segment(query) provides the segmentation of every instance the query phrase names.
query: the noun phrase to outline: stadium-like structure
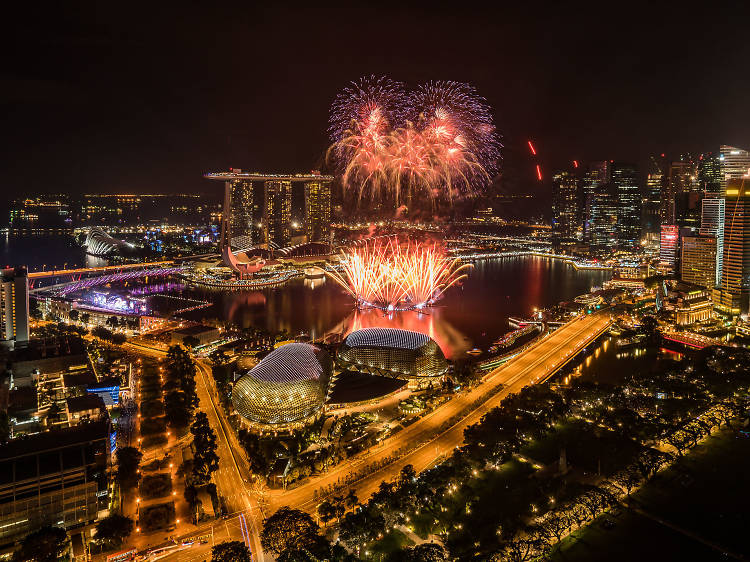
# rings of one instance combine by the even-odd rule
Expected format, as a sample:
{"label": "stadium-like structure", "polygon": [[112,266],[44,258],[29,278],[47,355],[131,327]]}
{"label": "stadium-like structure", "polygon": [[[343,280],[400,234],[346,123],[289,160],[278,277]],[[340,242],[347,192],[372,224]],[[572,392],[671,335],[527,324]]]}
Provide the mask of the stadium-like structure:
{"label": "stadium-like structure", "polygon": [[234,407],[246,425],[260,429],[286,430],[301,426],[314,420],[323,412],[332,366],[332,360],[326,351],[316,346],[304,343],[291,343],[282,346],[272,352],[263,359],[252,369],[238,380],[232,391],[232,400]]}
{"label": "stadium-like structure", "polygon": [[103,256],[111,253],[117,250],[127,249],[133,247],[128,243],[113,237],[100,227],[92,227],[87,233],[86,237],[83,244],[87,254],[94,256]]}
{"label": "stadium-like structure", "polygon": [[343,369],[403,379],[408,379],[410,387],[422,387],[444,375],[448,367],[446,359],[438,344],[425,334],[408,330],[388,328],[367,328],[351,332],[339,348],[337,356],[338,365]]}

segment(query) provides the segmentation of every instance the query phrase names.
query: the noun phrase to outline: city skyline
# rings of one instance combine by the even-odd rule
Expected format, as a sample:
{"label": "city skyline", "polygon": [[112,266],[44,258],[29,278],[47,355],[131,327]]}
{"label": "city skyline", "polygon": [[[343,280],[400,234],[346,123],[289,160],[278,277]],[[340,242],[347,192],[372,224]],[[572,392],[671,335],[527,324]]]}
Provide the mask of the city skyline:
{"label": "city skyline", "polygon": [[[178,22],[166,6],[153,11],[150,18],[119,12],[115,18],[109,7],[57,13],[54,7],[34,16],[34,32],[27,30],[24,17],[5,39],[20,55],[5,72],[4,105],[10,109],[3,154],[6,184],[25,191],[108,192],[201,192],[199,174],[212,169],[310,170],[322,168],[327,145],[325,132],[329,106],[338,91],[361,76],[386,73],[413,86],[424,80],[452,79],[474,83],[492,107],[509,158],[511,149],[533,138],[547,176],[570,160],[590,161],[609,159],[634,162],[643,170],[650,154],[706,151],[721,144],[750,146],[745,124],[750,118],[744,99],[748,77],[722,71],[746,60],[748,46],[733,39],[741,34],[741,7],[693,16],[668,4],[626,11],[612,9],[611,25],[599,25],[609,14],[582,8],[579,13],[547,6],[541,16],[516,7],[458,15],[454,22],[441,7],[426,15],[405,7],[391,15],[404,31],[397,41],[378,41],[378,49],[349,44],[336,31],[357,20],[362,34],[378,35],[383,17],[364,6],[354,11],[330,11],[330,20],[315,19],[322,39],[316,47],[302,42],[301,35],[309,20],[308,10],[288,11],[275,8],[203,14],[183,7]],[[283,21],[289,35],[288,45],[268,50],[265,60],[255,55],[275,26]],[[204,25],[222,30],[208,45]],[[651,22],[659,22],[659,34],[643,33]],[[310,90],[297,86],[314,78],[320,87]],[[217,80],[231,82],[232,88],[217,87]],[[693,80],[696,67],[701,71],[697,87]],[[642,40],[627,41],[636,32]],[[173,25],[159,25],[166,17]],[[101,129],[102,118],[111,124]],[[29,43],[31,36],[44,40]]]}

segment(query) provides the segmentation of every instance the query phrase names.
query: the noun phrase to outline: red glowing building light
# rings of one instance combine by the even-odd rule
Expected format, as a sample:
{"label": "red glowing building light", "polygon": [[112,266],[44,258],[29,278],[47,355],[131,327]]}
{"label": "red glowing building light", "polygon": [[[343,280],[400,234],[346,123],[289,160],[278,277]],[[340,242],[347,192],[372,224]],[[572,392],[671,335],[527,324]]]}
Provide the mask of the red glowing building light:
{"label": "red glowing building light", "polygon": [[537,164],[536,167],[537,176],[539,181],[542,181],[542,174],[541,170],[540,165]]}
{"label": "red glowing building light", "polygon": [[528,145],[532,154],[532,155],[536,156],[537,154],[537,153],[533,144],[531,140],[528,141]]}

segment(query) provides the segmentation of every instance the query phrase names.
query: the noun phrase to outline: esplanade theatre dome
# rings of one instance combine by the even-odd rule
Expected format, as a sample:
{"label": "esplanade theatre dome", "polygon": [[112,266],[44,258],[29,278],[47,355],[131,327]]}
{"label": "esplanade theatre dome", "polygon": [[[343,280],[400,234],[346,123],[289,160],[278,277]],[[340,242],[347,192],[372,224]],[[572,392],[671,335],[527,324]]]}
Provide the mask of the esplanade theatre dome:
{"label": "esplanade theatre dome", "polygon": [[350,333],[340,347],[338,353],[338,362],[341,367],[356,371],[405,379],[417,380],[443,376],[448,366],[444,355],[437,343],[425,334],[408,330],[387,328],[367,328]]}
{"label": "esplanade theatre dome", "polygon": [[232,401],[235,409],[249,425],[280,427],[302,424],[314,419],[323,411],[331,368],[331,360],[326,351],[310,344],[300,343],[291,343],[282,346],[272,352],[238,380],[232,391]]}

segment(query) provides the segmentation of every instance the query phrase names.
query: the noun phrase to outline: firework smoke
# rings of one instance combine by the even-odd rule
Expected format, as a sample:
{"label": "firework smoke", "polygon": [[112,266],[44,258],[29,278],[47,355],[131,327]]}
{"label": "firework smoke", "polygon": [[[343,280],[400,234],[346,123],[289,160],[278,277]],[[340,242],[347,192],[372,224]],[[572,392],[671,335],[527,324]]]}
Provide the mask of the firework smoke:
{"label": "firework smoke", "polygon": [[329,131],[333,143],[329,152],[339,166],[344,186],[358,191],[359,197],[379,198],[390,195],[397,204],[402,201],[402,191],[407,190],[411,193],[423,192],[431,197],[452,199],[486,185],[496,171],[500,145],[494,127],[489,107],[472,86],[455,82],[431,82],[406,95],[403,85],[386,78],[371,77],[355,83],[340,94],[332,106]]}

